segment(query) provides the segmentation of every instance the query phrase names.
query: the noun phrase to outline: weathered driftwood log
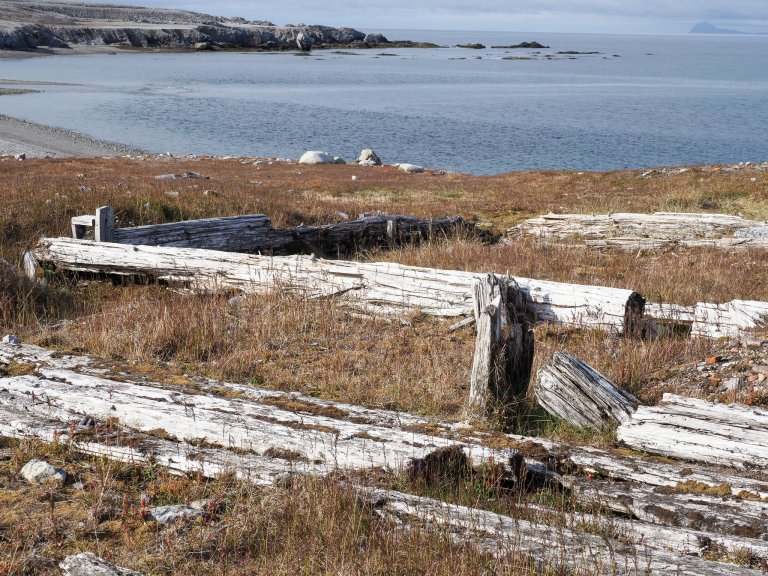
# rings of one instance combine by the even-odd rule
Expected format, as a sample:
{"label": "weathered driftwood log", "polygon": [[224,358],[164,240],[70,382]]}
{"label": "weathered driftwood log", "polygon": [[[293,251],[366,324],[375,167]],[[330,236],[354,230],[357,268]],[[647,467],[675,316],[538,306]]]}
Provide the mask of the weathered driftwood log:
{"label": "weathered driftwood log", "polygon": [[600,429],[609,428],[626,422],[638,407],[639,401],[630,393],[618,387],[601,374],[585,363],[564,352],[556,352],[537,373],[535,389],[537,401],[547,412],[572,424],[583,428]]}
{"label": "weathered driftwood log", "polygon": [[572,214],[550,214],[528,220],[508,231],[507,238],[531,236],[554,241],[580,241],[589,246],[598,247],[611,247],[635,249],[642,248],[658,248],[669,244],[690,242],[694,245],[701,240],[706,245],[715,245],[718,240],[732,235],[738,229],[756,226],[760,223],[729,215],[693,213],[671,213],[659,212],[653,214],[619,213],[600,215]]}
{"label": "weathered driftwood log", "polygon": [[[232,289],[254,294],[278,288],[308,297],[344,297],[378,313],[401,313],[405,310],[419,309],[425,313],[447,317],[473,314],[472,283],[486,274],[405,266],[392,263],[370,263],[350,261],[329,261],[306,256],[269,257],[214,251],[165,247],[133,246],[61,238],[41,240],[33,253],[41,265],[50,269],[101,274],[150,277],[161,280],[187,283],[193,288],[205,290]],[[537,321],[611,329],[622,332],[628,302],[634,293],[630,290],[570,284],[514,277],[520,288],[528,297]]]}
{"label": "weathered driftwood log", "polygon": [[116,228],[113,208],[107,206],[98,208],[95,215],[72,217],[72,238],[83,239],[89,226],[94,228],[94,240],[98,242],[113,242],[122,244],[190,248],[249,253],[286,254],[314,254],[332,257],[351,254],[362,249],[402,245],[464,232],[485,240],[490,239],[492,235],[457,216],[431,219],[419,219],[407,216],[387,215],[366,216],[356,220],[321,226],[304,226],[280,229],[272,228],[271,219],[264,215],[247,215],[193,220],[135,227]]}
{"label": "weathered driftwood log", "polygon": [[416,518],[421,524],[447,526],[453,529],[453,536],[458,542],[473,534],[472,540],[481,548],[497,554],[527,555],[537,560],[537,570],[544,573],[574,570],[579,572],[587,567],[590,573],[618,576],[640,574],[663,576],[674,574],[705,576],[719,576],[729,574],[758,575],[759,571],[732,565],[707,561],[695,556],[683,555],[675,549],[674,540],[662,548],[653,548],[641,541],[637,546],[620,534],[610,535],[610,528],[607,522],[604,535],[589,533],[600,527],[592,525],[589,532],[505,516],[484,510],[478,510],[412,495],[376,489],[361,490],[385,517],[408,523]]}
{"label": "weathered driftwood log", "polygon": [[489,275],[473,283],[473,298],[477,332],[471,379],[469,404],[471,413],[480,416],[487,416],[507,422],[514,418],[519,397],[527,392],[534,355],[534,338],[528,322],[528,310],[527,297],[511,277]]}
{"label": "weathered driftwood log", "polygon": [[726,497],[701,493],[688,494],[626,482],[611,482],[582,479],[566,478],[566,482],[570,487],[573,495],[583,504],[591,504],[631,516],[645,523],[682,527],[700,531],[732,535],[754,539],[768,538],[768,503],[743,499],[735,496]]}
{"label": "weathered driftwood log", "polygon": [[768,464],[768,410],[749,406],[716,404],[701,400],[681,397],[671,394],[664,394],[662,402],[657,406],[642,406],[632,415],[631,419],[620,426],[617,432],[618,439],[627,445],[636,449],[686,460],[751,469],[764,469]]}

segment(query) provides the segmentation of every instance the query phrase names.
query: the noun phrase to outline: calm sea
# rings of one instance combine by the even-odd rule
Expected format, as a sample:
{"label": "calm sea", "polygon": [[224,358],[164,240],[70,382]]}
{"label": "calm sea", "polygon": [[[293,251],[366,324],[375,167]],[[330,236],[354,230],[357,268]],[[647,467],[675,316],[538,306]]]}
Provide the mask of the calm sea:
{"label": "calm sea", "polygon": [[[160,152],[229,155],[299,157],[305,150],[318,149],[353,160],[362,148],[373,147],[385,162],[411,162],[431,167],[488,174],[523,169],[613,169],[673,165],[768,160],[768,36],[647,36],[415,31],[385,31],[388,37],[428,40],[447,45],[477,41],[489,46],[535,40],[552,47],[547,50],[466,49],[318,51],[307,57],[288,53],[119,54],[0,61],[0,78],[71,83],[66,86],[41,86],[42,94],[1,97],[0,112]],[[560,51],[599,52],[591,55],[555,55]]]}

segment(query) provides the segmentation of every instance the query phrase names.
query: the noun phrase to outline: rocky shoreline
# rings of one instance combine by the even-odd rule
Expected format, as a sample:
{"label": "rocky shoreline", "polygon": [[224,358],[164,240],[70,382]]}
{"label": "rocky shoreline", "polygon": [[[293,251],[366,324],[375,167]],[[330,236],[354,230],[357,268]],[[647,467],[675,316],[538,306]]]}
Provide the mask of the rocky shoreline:
{"label": "rocky shoreline", "polygon": [[250,21],[243,18],[227,18],[179,10],[105,5],[74,4],[59,2],[20,2],[0,1],[0,50],[35,52],[55,52],[85,47],[142,49],[191,50],[243,49],[267,51],[293,49],[306,50],[331,47],[368,48],[436,47],[432,44],[409,41],[391,41],[379,33],[367,34],[354,29],[302,24],[278,26],[267,21]]}
{"label": "rocky shoreline", "polygon": [[138,155],[148,154],[145,150],[113,142],[98,139],[73,131],[44,125],[0,114],[0,157],[7,156],[14,157],[19,159],[40,157],[69,157],[73,156],[88,157],[96,157]]}

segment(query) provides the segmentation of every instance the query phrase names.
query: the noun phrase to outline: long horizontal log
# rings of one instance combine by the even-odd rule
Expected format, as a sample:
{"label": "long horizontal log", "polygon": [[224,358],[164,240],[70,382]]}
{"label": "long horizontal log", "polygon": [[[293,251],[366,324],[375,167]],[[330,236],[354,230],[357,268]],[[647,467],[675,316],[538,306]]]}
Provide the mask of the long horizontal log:
{"label": "long horizontal log", "polygon": [[717,246],[718,240],[733,236],[736,230],[757,226],[761,223],[735,216],[719,214],[658,212],[653,214],[619,213],[598,215],[576,214],[549,214],[528,220],[506,232],[508,238],[528,236],[557,241],[580,241],[589,246],[609,248],[657,248],[676,243],[688,243],[693,247],[700,241],[704,245]]}
{"label": "long horizontal log", "polygon": [[[699,531],[744,537],[757,540],[768,537],[768,502],[745,500],[735,497],[721,497],[702,493],[688,494],[626,482],[612,482],[570,478],[563,479],[581,504],[590,504],[634,517],[645,523],[687,528]],[[764,548],[755,541],[752,548],[764,555]]]}
{"label": "long horizontal log", "polygon": [[[566,468],[577,468],[585,473],[621,480],[639,482],[655,486],[675,487],[685,482],[694,482],[716,488],[727,482],[735,495],[744,492],[759,498],[768,498],[768,475],[750,472],[738,473],[715,466],[703,466],[684,462],[674,463],[616,453],[592,447],[575,447],[545,439],[508,434],[501,435],[482,432],[446,421],[416,416],[405,413],[373,409],[328,401],[292,393],[288,393],[223,382],[195,381],[195,387],[201,394],[222,395],[274,406],[289,406],[294,413],[293,418],[324,414],[332,414],[361,425],[396,429],[405,432],[425,432],[431,436],[437,436],[453,445],[459,443],[499,447],[501,457],[507,456],[501,446],[518,447],[529,446],[524,454],[529,472],[540,477],[550,477],[556,482],[558,477],[553,466],[545,463],[550,457]],[[64,355],[58,352],[30,345],[16,346],[0,344],[0,364],[7,364],[12,361],[30,366],[73,371],[87,376],[102,375],[102,369],[90,357],[79,355]],[[147,384],[144,379],[120,373],[119,378],[125,384]],[[161,385],[163,389],[172,393],[186,390],[179,386]],[[332,420],[323,423],[334,427]],[[83,412],[76,411],[71,418]]]}
{"label": "long horizontal log", "polygon": [[368,489],[363,492],[384,513],[403,522],[414,520],[453,528],[456,540],[465,540],[468,533],[474,535],[473,540],[481,548],[497,554],[526,555],[536,559],[539,573],[557,573],[564,569],[616,576],[641,574],[659,576],[678,574],[692,576],[759,575],[760,571],[738,566],[709,561],[662,549],[650,549],[642,544],[636,545],[617,539],[562,527],[528,521],[412,495],[382,490]]}
{"label": "long horizontal log", "polygon": [[618,427],[617,438],[628,446],[636,449],[681,459],[748,469],[764,470],[768,464],[768,410],[749,406],[716,404],[701,400],[665,394],[659,406],[640,406],[630,420]]}
{"label": "long horizontal log", "polygon": [[[381,312],[418,309],[426,313],[447,317],[473,314],[472,285],[485,274],[407,266],[391,263],[373,263],[325,260],[307,256],[267,257],[206,250],[99,243],[65,238],[44,238],[35,249],[34,256],[42,266],[59,270],[100,274],[149,276],[160,280],[190,283],[193,288],[207,290],[234,289],[249,293],[266,292],[278,288],[310,297],[341,297]],[[634,294],[631,290],[561,283],[514,277],[520,288],[530,299],[531,309],[539,321],[623,330],[627,306]]]}

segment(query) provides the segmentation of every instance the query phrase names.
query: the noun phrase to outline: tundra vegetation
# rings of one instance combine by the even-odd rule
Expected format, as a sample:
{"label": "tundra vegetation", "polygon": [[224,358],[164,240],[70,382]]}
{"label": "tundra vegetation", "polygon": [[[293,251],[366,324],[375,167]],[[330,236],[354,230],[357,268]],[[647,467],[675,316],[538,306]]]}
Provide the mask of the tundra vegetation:
{"label": "tundra vegetation", "polygon": [[[535,562],[516,553],[494,556],[438,530],[414,524],[406,529],[382,516],[349,488],[348,476],[298,480],[278,490],[256,488],[229,475],[213,479],[171,475],[158,466],[122,464],[76,453],[63,444],[0,439],[0,574],[59,574],[58,560],[85,549],[146,574],[316,574],[541,574]],[[112,205],[120,227],[207,217],[263,213],[278,227],[327,224],[374,211],[427,218],[456,214],[499,234],[527,218],[550,212],[586,213],[680,211],[738,214],[754,220],[768,220],[768,173],[757,167],[695,167],[685,171],[523,172],[483,177],[437,171],[406,175],[395,168],[348,165],[311,166],[248,159],[150,158],[0,160],[0,257],[15,266],[40,236],[70,236],[70,218]],[[71,278],[35,284],[0,266],[0,330],[41,346],[97,356],[106,364],[181,385],[196,377],[208,377],[369,406],[459,421],[466,408],[475,339],[472,330],[449,331],[451,321],[413,313],[402,321],[351,313],[331,300],[303,300],[279,292],[250,296],[232,306],[229,294],[194,294],[158,285],[116,284]],[[372,250],[355,255],[361,259],[634,289],[657,302],[688,304],[739,299],[768,300],[768,254],[762,250],[727,251],[708,248],[613,251],[549,244],[527,237],[505,245],[488,245],[460,235],[390,251]],[[534,373],[555,351],[565,351],[591,365],[646,404],[655,404],[664,392],[762,405],[768,397],[734,389],[724,398],[716,377],[693,382],[684,368],[728,353],[738,343],[680,337],[644,340],[624,339],[608,332],[537,325]],[[370,470],[354,481],[435,497],[529,519],[539,504],[560,512],[549,520],[555,526],[571,525],[576,514],[591,511],[547,486],[524,492],[505,487],[492,466],[466,469],[437,481],[406,471]],[[516,433],[603,447],[615,446],[614,432],[584,432],[551,418],[531,398],[516,421]],[[211,501],[205,514],[190,525],[164,527],[147,520],[147,506],[186,503],[203,498]],[[67,471],[72,480],[63,485],[28,486],[17,474],[31,457],[40,457]],[[590,531],[604,535],[619,530],[610,516],[592,516]],[[718,558],[759,569],[759,561],[746,552]],[[202,173],[209,179],[157,180],[157,174]],[[562,573],[591,574],[597,569],[586,564]],[[3,368],[24,374],[24,365]]]}

